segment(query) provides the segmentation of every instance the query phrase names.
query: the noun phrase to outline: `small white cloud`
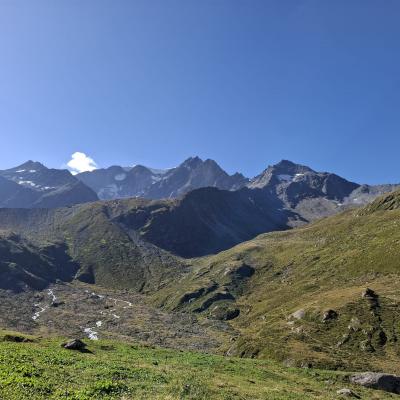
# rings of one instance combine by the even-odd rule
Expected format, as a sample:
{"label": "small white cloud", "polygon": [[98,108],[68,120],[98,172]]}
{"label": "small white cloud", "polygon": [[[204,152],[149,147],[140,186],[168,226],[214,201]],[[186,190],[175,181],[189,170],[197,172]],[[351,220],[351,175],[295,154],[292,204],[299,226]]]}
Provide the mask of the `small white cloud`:
{"label": "small white cloud", "polygon": [[88,171],[92,171],[98,168],[98,167],[95,161],[84,153],[80,152],[74,152],[76,153],[72,154],[71,159],[67,164],[72,174],[75,175],[79,173]]}

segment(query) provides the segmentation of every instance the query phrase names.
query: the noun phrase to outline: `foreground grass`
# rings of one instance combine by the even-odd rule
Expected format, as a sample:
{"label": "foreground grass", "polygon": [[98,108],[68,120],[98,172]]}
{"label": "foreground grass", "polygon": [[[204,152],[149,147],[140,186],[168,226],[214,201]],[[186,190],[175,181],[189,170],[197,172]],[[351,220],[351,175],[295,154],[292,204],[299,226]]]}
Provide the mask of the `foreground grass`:
{"label": "foreground grass", "polygon": [[[81,353],[63,349],[60,345],[64,340],[59,338],[45,339],[31,338],[33,342],[17,343],[4,340],[4,331],[0,336],[0,396],[1,400],[48,399],[171,399],[270,399],[337,399],[336,389],[349,386],[345,374],[318,370],[286,368],[275,362],[248,359],[228,358],[204,354],[135,346],[109,341],[89,342],[90,353]],[[380,399],[393,398],[390,394],[358,388],[352,388],[364,399]]]}

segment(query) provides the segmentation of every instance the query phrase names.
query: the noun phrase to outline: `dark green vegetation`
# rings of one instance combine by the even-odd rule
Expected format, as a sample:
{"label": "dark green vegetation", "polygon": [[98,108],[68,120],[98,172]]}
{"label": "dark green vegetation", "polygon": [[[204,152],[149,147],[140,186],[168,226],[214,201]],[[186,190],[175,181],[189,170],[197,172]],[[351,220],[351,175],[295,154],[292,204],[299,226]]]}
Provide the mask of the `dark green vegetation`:
{"label": "dark green vegetation", "polygon": [[[182,399],[205,400],[214,399],[219,400],[266,399],[270,400],[337,399],[336,391],[343,387],[352,387],[348,382],[346,374],[319,370],[288,368],[272,361],[231,358],[188,352],[183,352],[124,344],[113,341],[90,342],[88,354],[64,349],[59,345],[65,341],[61,338],[44,339],[7,332],[3,332],[0,336],[0,399],[7,400],[70,399],[74,400],[105,399],[129,399],[174,400]],[[382,392],[353,387],[354,391],[365,399],[389,399],[395,396]]]}

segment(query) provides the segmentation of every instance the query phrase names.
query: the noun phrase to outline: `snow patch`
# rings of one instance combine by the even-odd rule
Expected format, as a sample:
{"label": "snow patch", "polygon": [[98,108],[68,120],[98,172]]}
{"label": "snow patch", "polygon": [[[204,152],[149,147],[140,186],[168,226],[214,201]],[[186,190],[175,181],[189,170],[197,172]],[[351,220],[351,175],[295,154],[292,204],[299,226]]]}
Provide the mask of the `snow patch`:
{"label": "snow patch", "polygon": [[108,199],[106,198],[112,197],[110,198],[117,197],[119,194],[120,188],[115,184],[111,184],[99,190],[98,195],[101,200]]}
{"label": "snow patch", "polygon": [[122,174],[118,174],[113,178],[118,181],[122,181],[126,179],[127,175],[124,173],[120,173]]}
{"label": "snow patch", "polygon": [[84,332],[90,340],[98,340],[98,332],[94,331],[94,328],[89,328],[91,327],[84,329]]}
{"label": "snow patch", "polygon": [[163,178],[160,176],[152,176],[151,179],[152,179],[152,183],[155,183],[161,181]]}
{"label": "snow patch", "polygon": [[121,302],[127,304],[127,305],[123,307],[125,309],[129,307],[131,307],[134,305],[131,302],[123,300],[112,298],[109,299],[113,300],[115,305],[117,305],[118,302]]}
{"label": "snow patch", "polygon": [[91,295],[94,296],[95,296],[101,299],[104,298],[104,295],[100,295],[95,293],[96,292],[92,292]]}
{"label": "snow patch", "polygon": [[26,180],[19,180],[17,183],[24,186],[39,187],[41,186],[35,184],[34,182]]}
{"label": "snow patch", "polygon": [[282,181],[289,182],[293,180],[293,176],[285,174],[281,174],[277,176],[280,181]]}
{"label": "snow patch", "polygon": [[298,173],[296,174],[295,175],[293,179],[293,181],[297,181],[302,180],[300,179],[306,175],[303,173]]}
{"label": "snow patch", "polygon": [[52,289],[48,289],[48,294],[52,299],[52,303],[54,303],[57,299],[57,298],[54,294],[53,290]]}
{"label": "snow patch", "polygon": [[37,303],[35,304],[34,305],[34,306],[40,308],[40,310],[34,313],[33,317],[32,318],[33,320],[37,320],[42,313],[49,307],[47,306],[44,307]]}
{"label": "snow patch", "polygon": [[148,168],[153,174],[160,175],[164,175],[170,170],[168,169],[158,169]]}

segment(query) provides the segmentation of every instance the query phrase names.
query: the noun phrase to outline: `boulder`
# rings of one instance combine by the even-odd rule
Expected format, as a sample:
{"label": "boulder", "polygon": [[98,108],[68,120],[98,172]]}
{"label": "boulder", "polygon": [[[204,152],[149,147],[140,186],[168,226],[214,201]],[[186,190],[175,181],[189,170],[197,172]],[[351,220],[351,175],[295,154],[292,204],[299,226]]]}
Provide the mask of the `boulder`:
{"label": "boulder", "polygon": [[338,314],[335,310],[329,309],[325,311],[324,311],[323,315],[322,322],[326,322],[331,321],[337,319],[338,315]]}
{"label": "boulder", "polygon": [[368,301],[369,304],[371,309],[373,311],[379,308],[379,297],[376,292],[369,288],[366,288],[362,293],[362,298],[363,298]]}
{"label": "boulder", "polygon": [[362,298],[373,299],[373,298],[377,298],[378,296],[375,291],[369,288],[366,288],[362,293]]}
{"label": "boulder", "polygon": [[360,342],[360,349],[365,352],[374,352],[375,350],[372,344],[370,339],[367,339]]}
{"label": "boulder", "polygon": [[347,397],[360,398],[360,396],[359,396],[351,390],[347,388],[342,388],[344,389],[338,389],[336,393],[341,396],[343,397]]}
{"label": "boulder", "polygon": [[61,306],[65,304],[63,301],[58,301],[60,302],[52,302],[51,307],[52,307],[56,308]]}
{"label": "boulder", "polygon": [[386,391],[391,393],[400,394],[400,377],[398,376],[382,373],[366,372],[362,373],[356,374],[350,377],[350,382],[356,384],[360,385],[364,387]]}
{"label": "boulder", "polygon": [[34,341],[30,339],[23,336],[17,335],[6,334],[3,338],[3,341],[19,343],[30,342]]}
{"label": "boulder", "polygon": [[357,332],[358,331],[361,329],[361,322],[357,317],[353,317],[350,322],[348,326],[349,331]]}
{"label": "boulder", "polygon": [[86,344],[82,341],[78,339],[75,339],[61,345],[66,349],[71,350],[84,351],[86,347]]}
{"label": "boulder", "polygon": [[296,311],[290,315],[290,317],[298,320],[303,319],[305,316],[305,311],[304,309],[300,309]]}

